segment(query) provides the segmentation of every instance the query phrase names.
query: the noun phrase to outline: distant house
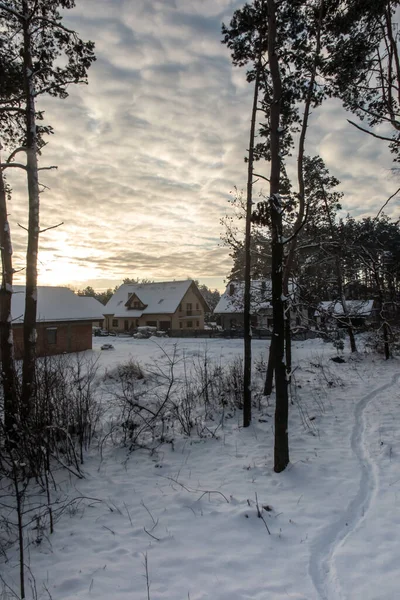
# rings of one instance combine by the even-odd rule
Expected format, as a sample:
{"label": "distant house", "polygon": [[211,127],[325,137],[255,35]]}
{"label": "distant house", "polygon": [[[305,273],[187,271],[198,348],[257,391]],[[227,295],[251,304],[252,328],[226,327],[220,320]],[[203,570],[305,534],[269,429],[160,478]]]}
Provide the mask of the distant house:
{"label": "distant house", "polygon": [[[38,286],[37,291],[37,356],[83,351],[92,348],[92,324],[103,319],[102,313],[98,306],[87,302],[85,298],[75,295],[73,291],[67,288]],[[23,322],[25,306],[25,286],[13,286],[12,305],[13,332],[16,358],[22,358],[24,349],[23,334]]]}
{"label": "distant house", "polygon": [[[377,311],[374,300],[346,300],[346,306],[349,317],[353,326],[360,327],[375,319]],[[337,301],[324,301],[319,304],[315,314],[317,324],[321,326],[336,326],[341,327],[345,326],[343,306],[341,302]]]}
{"label": "distant house", "polygon": [[[230,281],[225,291],[213,312],[219,317],[221,324],[224,329],[239,329],[243,328],[244,322],[244,281]],[[271,279],[251,280],[251,322],[253,327],[261,329],[272,329],[273,324],[272,301],[271,295],[272,291]],[[295,310],[290,310],[291,324],[293,326],[300,325],[303,317],[307,318],[307,311],[302,311],[298,305]],[[289,290],[292,297],[295,296],[295,289],[292,282]]]}
{"label": "distant house", "polygon": [[104,326],[109,330],[114,330],[118,332],[130,332],[141,326],[153,326],[160,330],[195,330],[204,328],[204,315],[209,309],[206,302],[195,283],[191,280],[158,283],[128,284],[121,285],[108,302],[103,310],[105,321]]}
{"label": "distant house", "polygon": [[86,310],[92,310],[94,314],[100,314],[102,318],[97,321],[93,321],[93,326],[102,327],[103,323],[104,317],[103,318],[104,305],[95,298],[91,296],[85,296],[83,295],[78,297],[85,299]]}

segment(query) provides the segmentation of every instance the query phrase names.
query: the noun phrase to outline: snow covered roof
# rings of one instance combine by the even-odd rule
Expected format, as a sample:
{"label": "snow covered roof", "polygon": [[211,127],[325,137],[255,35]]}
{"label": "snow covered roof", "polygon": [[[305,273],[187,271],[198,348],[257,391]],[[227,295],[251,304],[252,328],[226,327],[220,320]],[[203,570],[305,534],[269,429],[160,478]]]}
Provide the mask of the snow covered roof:
{"label": "snow covered roof", "polygon": [[79,298],[81,298],[85,300],[85,305],[88,309],[90,308],[93,312],[94,314],[99,313],[101,314],[103,319],[104,305],[95,298],[91,296],[79,296]]}
{"label": "snow covered roof", "polygon": [[[135,284],[122,284],[110,299],[104,308],[104,314],[111,315],[122,318],[127,316],[132,317],[139,317],[143,314],[173,314],[177,309],[185,294],[193,282],[192,280],[187,280],[183,281],[179,281],[155,283]],[[134,309],[130,308],[126,305],[129,299],[134,294],[141,303],[145,306],[142,308]]]}
{"label": "snow covered roof", "polygon": [[[244,310],[244,281],[233,281],[227,284],[227,287],[214,310],[214,313],[219,314],[242,313]],[[260,311],[272,308],[271,298],[272,292],[272,283],[270,279],[251,280],[251,312],[256,313]],[[293,290],[293,284],[291,281],[288,288],[291,294]]]}
{"label": "snow covered roof", "polygon": [[[374,300],[347,300],[346,305],[348,312],[351,316],[370,316],[373,309]],[[342,303],[338,301],[324,301],[319,304],[314,316],[319,316],[324,313],[337,316],[340,316],[344,314]]]}
{"label": "snow covered roof", "polygon": [[[37,320],[49,322],[86,320],[89,321],[97,321],[103,319],[102,308],[104,308],[98,301],[97,304],[87,301],[88,299],[84,297],[78,296],[70,289],[63,287],[37,286]],[[13,285],[12,306],[12,315],[13,323],[22,323],[25,309],[25,286]]]}

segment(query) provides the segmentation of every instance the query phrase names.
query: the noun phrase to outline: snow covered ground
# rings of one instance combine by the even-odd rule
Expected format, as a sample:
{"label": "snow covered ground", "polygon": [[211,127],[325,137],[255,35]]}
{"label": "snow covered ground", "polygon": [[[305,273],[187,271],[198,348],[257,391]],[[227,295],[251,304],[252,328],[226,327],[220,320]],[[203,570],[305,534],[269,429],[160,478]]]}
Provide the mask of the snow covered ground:
{"label": "snow covered ground", "polygon": [[[345,352],[343,365],[330,361],[337,351],[318,340],[294,343],[294,365],[293,403],[290,408],[290,466],[282,474],[273,473],[273,405],[254,410],[251,428],[243,429],[239,411],[208,439],[180,436],[171,444],[160,445],[154,454],[142,449],[128,454],[126,449],[105,444],[102,461],[95,444],[84,463],[85,478],[79,481],[65,474],[62,488],[69,498],[80,496],[91,498],[70,506],[57,522],[54,535],[45,535],[38,545],[36,529],[29,532],[29,559],[39,597],[56,599],[139,600],[394,600],[399,597],[400,529],[400,486],[399,367],[397,359],[385,363],[380,357],[363,354],[352,360]],[[164,349],[169,352],[176,341],[180,354],[196,356],[205,349],[223,364],[242,354],[242,340],[161,339],[157,341],[126,338],[95,339],[93,352],[99,359],[99,378],[130,356],[144,365],[160,360]],[[0,565],[3,576],[18,590],[17,555],[9,552],[9,561]],[[267,357],[267,341],[253,341],[254,361]],[[100,351],[100,345],[111,340],[116,350]],[[263,517],[258,518],[257,503]]]}

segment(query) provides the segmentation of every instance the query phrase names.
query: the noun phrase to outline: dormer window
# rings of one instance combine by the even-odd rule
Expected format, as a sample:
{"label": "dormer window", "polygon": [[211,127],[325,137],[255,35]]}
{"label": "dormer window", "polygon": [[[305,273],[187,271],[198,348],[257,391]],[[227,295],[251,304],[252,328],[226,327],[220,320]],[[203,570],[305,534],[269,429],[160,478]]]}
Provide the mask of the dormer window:
{"label": "dormer window", "polygon": [[138,301],[134,301],[133,304],[133,308],[136,309],[140,309],[141,307],[141,303]]}

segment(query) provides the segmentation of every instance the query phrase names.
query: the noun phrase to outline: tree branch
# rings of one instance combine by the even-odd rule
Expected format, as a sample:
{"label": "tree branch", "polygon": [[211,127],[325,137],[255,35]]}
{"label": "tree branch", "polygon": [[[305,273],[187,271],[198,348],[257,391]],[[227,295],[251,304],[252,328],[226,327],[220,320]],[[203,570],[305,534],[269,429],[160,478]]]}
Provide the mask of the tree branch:
{"label": "tree branch", "polygon": [[379,139],[400,145],[400,141],[393,138],[384,137],[377,134],[364,128],[359,125],[348,119],[347,120],[348,122],[361,131],[371,135],[376,138]]}
{"label": "tree branch", "polygon": [[390,201],[393,197],[394,197],[400,192],[400,188],[398,188],[395,193],[390,196],[383,205],[378,212],[374,220],[375,221],[377,220],[379,216]]}
{"label": "tree branch", "polygon": [[27,166],[20,163],[1,163],[0,167],[4,170],[7,168],[20,168],[26,171],[27,170]]}
{"label": "tree branch", "polygon": [[49,230],[57,228],[64,224],[64,222],[62,222],[58,224],[53,226],[48,227],[39,231],[39,234],[41,234]]}
{"label": "tree branch", "polygon": [[11,153],[6,162],[8,163],[12,163],[11,162],[16,155],[17,154],[20,152],[26,152],[27,150],[27,148],[22,146],[17,148]]}

